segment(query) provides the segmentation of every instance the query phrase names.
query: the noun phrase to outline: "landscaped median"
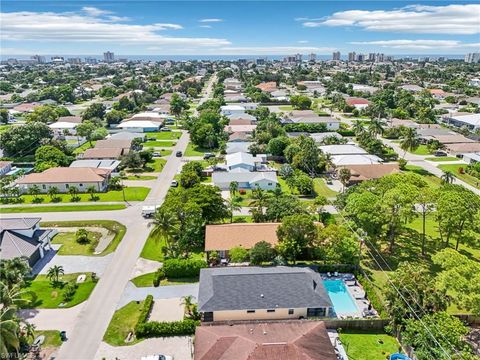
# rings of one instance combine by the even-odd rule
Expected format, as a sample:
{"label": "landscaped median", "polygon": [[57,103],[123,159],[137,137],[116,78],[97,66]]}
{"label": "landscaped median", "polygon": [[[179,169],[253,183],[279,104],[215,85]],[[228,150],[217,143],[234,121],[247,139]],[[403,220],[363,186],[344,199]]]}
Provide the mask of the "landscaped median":
{"label": "landscaped median", "polygon": [[30,213],[53,212],[67,212],[90,211],[99,211],[120,210],[125,209],[127,205],[121,204],[106,204],[100,205],[58,205],[36,206],[24,206],[0,207],[0,213]]}
{"label": "landscaped median", "polygon": [[[59,255],[73,255],[96,256],[104,256],[116,250],[117,247],[124,236],[127,228],[123,225],[115,221],[103,220],[92,220],[90,221],[71,221],[49,222],[42,222],[40,226],[47,228],[74,228],[74,231],[64,232],[60,231],[52,240],[52,244],[62,244],[58,252]],[[95,231],[96,228],[102,229],[102,228],[108,231],[106,235],[110,240],[104,250],[99,253],[95,253],[95,248],[102,235],[98,232]],[[80,243],[76,240],[76,229],[83,229],[85,228],[94,230],[88,231],[87,231],[90,242]]]}

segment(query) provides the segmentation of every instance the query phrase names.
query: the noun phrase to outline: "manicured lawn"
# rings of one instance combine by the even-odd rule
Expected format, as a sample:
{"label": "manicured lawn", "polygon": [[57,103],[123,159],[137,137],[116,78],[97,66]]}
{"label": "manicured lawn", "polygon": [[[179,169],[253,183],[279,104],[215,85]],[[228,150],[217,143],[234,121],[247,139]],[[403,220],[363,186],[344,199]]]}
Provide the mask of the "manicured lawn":
{"label": "manicured lawn", "polygon": [[282,106],[279,106],[279,109],[283,111],[289,111],[293,110],[293,107],[290,105],[286,105]]}
{"label": "manicured lawn", "polygon": [[216,153],[217,151],[218,150],[212,149],[206,149],[193,145],[195,144],[189,143],[184,154],[184,156],[202,156],[206,153]]}
{"label": "manicured lawn", "polygon": [[[126,232],[126,227],[118,222],[109,220],[82,220],[80,221],[71,221],[49,222],[42,222],[41,225],[48,228],[57,227],[102,227],[108,229],[110,235],[114,235],[112,240],[102,253],[95,255],[99,256],[103,256],[115,251]],[[60,249],[59,254],[70,255],[93,255],[94,250],[84,253],[74,253],[77,249],[76,246],[88,248],[91,245],[80,245],[76,243],[74,233],[61,233],[55,237],[53,243],[57,243],[63,240],[65,245],[63,246]],[[64,237],[57,240],[58,236],[64,234],[68,235],[73,234],[73,241],[72,248],[66,248],[63,250],[66,245],[70,245],[72,241],[71,237]],[[78,250],[86,251],[83,248]]]}
{"label": "manicured lawn", "polygon": [[144,175],[131,175],[126,177],[126,180],[152,180],[156,179],[156,176]]}
{"label": "manicured lawn", "polygon": [[171,147],[175,146],[176,142],[176,141],[165,140],[163,141],[148,141],[143,143],[143,146],[146,147]]}
{"label": "manicured lawn", "polygon": [[157,151],[160,152],[162,156],[163,157],[170,156],[168,155],[172,154],[173,151],[168,149],[161,149]]}
{"label": "manicured lawn", "polygon": [[[136,287],[153,287],[153,281],[155,276],[155,272],[145,274],[141,275],[131,280]],[[161,286],[174,285],[180,285],[192,283],[196,283],[200,280],[197,276],[192,278],[183,278],[169,279],[165,279],[161,281]]]}
{"label": "manicured lawn", "polygon": [[104,205],[77,205],[39,206],[24,206],[16,207],[0,208],[0,213],[26,213],[49,212],[65,212],[88,211],[97,211],[120,210],[127,208],[124,204],[106,204]]}
{"label": "manicured lawn", "polygon": [[52,244],[62,244],[58,252],[59,255],[84,255],[88,256],[93,254],[100,238],[101,238],[101,233],[88,231],[89,243],[81,244],[76,241],[76,236],[75,232],[62,232],[57,234],[52,240]]}
{"label": "manicured lawn", "polygon": [[[120,202],[124,201],[123,192],[122,190],[116,190],[114,191],[110,191],[103,193],[97,193],[93,195],[98,199],[92,200],[91,194],[84,193],[78,194],[79,200],[78,202],[89,202],[93,201],[102,202]],[[125,187],[124,192],[126,201],[143,201],[149,193],[150,189],[146,187]],[[36,197],[42,200],[37,203],[39,204],[46,203],[51,203],[55,204],[65,202],[72,202],[70,194],[57,194],[57,201],[52,201],[52,198],[46,194],[42,194]],[[24,204],[33,204],[35,203],[33,195],[22,195],[21,198]]]}
{"label": "manicured lawn", "polygon": [[359,360],[385,360],[389,355],[398,351],[400,347],[396,339],[389,335],[382,333],[371,333],[346,330],[340,333],[339,336],[350,359]]}
{"label": "manicured lawn", "polygon": [[168,160],[166,160],[162,158],[155,158],[153,161],[153,162],[148,163],[145,169],[145,172],[161,172],[167,161]]}
{"label": "manicured lawn", "polygon": [[465,164],[448,164],[443,165],[439,165],[438,167],[443,171],[448,171],[452,172],[453,175],[459,179],[475,187],[480,188],[480,179],[478,179],[466,173],[460,173],[459,170],[461,168],[466,168]]}
{"label": "manicured lawn", "polygon": [[414,152],[413,150],[413,154],[420,155],[430,155],[430,153],[427,147],[428,146],[421,144]]}
{"label": "manicured lawn", "polygon": [[143,258],[156,261],[163,261],[164,257],[163,254],[162,249],[165,245],[165,240],[157,235],[151,233],[147,239],[140,255]]}
{"label": "manicured lawn", "polygon": [[125,340],[129,333],[134,331],[134,327],[138,321],[142,307],[143,301],[138,302],[132,301],[115,312],[105,333],[103,340],[109,344],[115,346],[132,345],[136,342],[125,343]]}
{"label": "manicured lawn", "polygon": [[165,279],[161,281],[161,285],[165,286],[170,285],[180,285],[194,283],[200,282],[198,277],[194,277],[192,278],[181,278],[169,279]]}
{"label": "manicured lawn", "polygon": [[434,162],[440,162],[453,161],[457,161],[461,160],[455,157],[429,157],[424,160],[426,160]]}
{"label": "manicured lawn", "polygon": [[332,197],[336,197],[338,193],[329,188],[326,184],[324,179],[320,178],[315,178],[314,181],[314,190],[318,197],[319,194],[328,198]]}
{"label": "manicured lawn", "polygon": [[158,140],[176,140],[180,138],[181,136],[181,132],[177,132],[173,131],[171,132],[156,132],[148,133],[147,137],[150,138],[154,137]]}
{"label": "manicured lawn", "polygon": [[[252,223],[253,221],[253,220],[252,216],[245,216],[241,215],[243,216],[235,216],[233,217],[234,223]],[[226,220],[229,221],[229,219]]]}
{"label": "manicured lawn", "polygon": [[61,346],[62,342],[60,336],[60,331],[56,330],[36,330],[34,334],[34,338],[36,338],[42,335],[46,338],[41,346],[43,348],[56,348]]}
{"label": "manicured lawn", "polygon": [[92,148],[94,147],[96,142],[94,141],[92,141],[91,145],[88,141],[86,142],[80,146],[74,149],[73,153],[76,155],[82,153],[88,149]]}
{"label": "manicured lawn", "polygon": [[[84,273],[65,274],[59,278],[63,285],[53,286],[50,280],[44,275],[38,275],[33,279],[27,281],[27,287],[23,290],[29,294],[23,294],[22,298],[32,301],[24,308],[66,308],[74,306],[88,299],[96,284],[93,280],[92,282],[91,273],[86,272]],[[76,282],[77,277],[82,274],[88,275],[85,282],[79,284],[74,296],[69,302],[64,303],[63,294],[65,291],[65,286],[70,281]]]}

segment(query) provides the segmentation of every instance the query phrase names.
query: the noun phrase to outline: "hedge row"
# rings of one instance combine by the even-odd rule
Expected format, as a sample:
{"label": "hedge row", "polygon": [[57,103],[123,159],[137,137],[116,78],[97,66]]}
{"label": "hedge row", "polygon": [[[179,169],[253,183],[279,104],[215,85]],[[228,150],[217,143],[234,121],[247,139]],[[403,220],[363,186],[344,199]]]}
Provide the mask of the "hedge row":
{"label": "hedge row", "polygon": [[161,280],[165,279],[165,274],[163,269],[161,268],[159,268],[155,273],[154,277],[153,282],[154,287],[158,287],[160,284]]}
{"label": "hedge row", "polygon": [[361,273],[356,275],[357,280],[362,286],[366,293],[370,302],[373,307],[377,311],[381,318],[387,318],[388,316],[387,311],[384,304],[379,297],[376,291],[369,280],[365,278]]}
{"label": "hedge row", "polygon": [[140,315],[138,319],[137,323],[135,327],[135,333],[138,333],[138,329],[144,324],[147,322],[151,309],[153,305],[153,297],[152,295],[148,295],[145,300],[143,304],[143,306],[140,312]]}
{"label": "hedge row", "polygon": [[185,319],[185,320],[173,322],[158,322],[154,321],[141,324],[137,327],[136,332],[137,337],[147,338],[158,337],[176,336],[189,335],[194,335],[196,326],[199,326],[200,322],[190,319]]}
{"label": "hedge row", "polygon": [[208,266],[206,261],[202,260],[188,259],[169,259],[164,262],[163,267],[164,273],[167,278],[176,278],[195,277],[200,275],[200,269],[205,268]]}

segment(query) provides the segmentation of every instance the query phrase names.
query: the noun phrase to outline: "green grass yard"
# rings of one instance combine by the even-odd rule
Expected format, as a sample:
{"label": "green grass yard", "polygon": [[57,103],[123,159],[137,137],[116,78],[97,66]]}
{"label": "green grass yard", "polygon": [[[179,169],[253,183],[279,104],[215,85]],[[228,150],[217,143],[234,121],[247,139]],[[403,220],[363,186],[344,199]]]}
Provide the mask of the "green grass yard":
{"label": "green grass yard", "polygon": [[[68,308],[79,304],[88,299],[96,284],[96,282],[92,281],[91,274],[86,272],[84,273],[80,273],[66,274],[60,277],[60,281],[64,284],[54,287],[49,279],[44,275],[38,275],[34,278],[27,281],[27,286],[23,289],[26,293],[21,297],[31,302],[23,307],[28,308]],[[71,281],[75,282],[77,277],[82,274],[86,274],[87,278],[85,282],[79,284],[74,296],[69,302],[64,303],[63,295],[65,291],[65,284]]]}
{"label": "green grass yard", "polygon": [[429,157],[424,160],[426,160],[434,162],[441,162],[453,161],[457,161],[461,160],[455,157]]}
{"label": "green grass yard", "polygon": [[158,140],[178,140],[181,136],[181,132],[177,131],[173,131],[171,132],[152,132],[147,134],[147,137],[150,138],[155,138]]}
{"label": "green grass yard", "polygon": [[451,171],[454,176],[470,185],[471,185],[477,188],[480,188],[480,180],[473,176],[466,173],[460,173],[459,170],[461,168],[465,169],[467,165],[463,164],[446,164],[442,165],[439,165],[438,168],[445,172],[446,171]]}
{"label": "green grass yard", "polygon": [[151,232],[147,239],[140,255],[140,257],[151,260],[158,261],[163,261],[164,257],[162,249],[166,244],[164,239],[156,234]]}
{"label": "green grass yard", "polygon": [[74,149],[73,152],[76,155],[80,154],[86,151],[86,150],[94,147],[96,142],[94,141],[93,140],[91,144],[88,141],[86,142],[80,146]]}
{"label": "green grass yard", "polygon": [[195,144],[189,143],[185,151],[184,156],[202,156],[206,153],[217,153],[218,151],[219,150],[211,149],[206,149],[193,145]]}
{"label": "green grass yard", "polygon": [[[131,280],[133,284],[137,287],[153,287],[153,281],[155,276],[155,272],[148,273],[138,276]],[[161,286],[176,285],[180,285],[194,283],[196,283],[200,280],[197,276],[192,278],[183,278],[169,279],[165,279],[160,282]]]}
{"label": "green grass yard", "polygon": [[156,176],[146,175],[130,175],[126,177],[126,180],[153,180],[157,178]]}
{"label": "green grass yard", "polygon": [[[109,231],[109,235],[114,235],[112,240],[102,253],[95,255],[98,256],[103,256],[115,251],[125,234],[126,230],[125,226],[115,221],[105,220],[82,220],[80,221],[71,221],[49,222],[42,222],[41,226],[48,228],[63,227],[101,227],[106,229]],[[94,255],[94,246],[92,250],[90,244],[82,245],[77,243],[75,239],[75,232],[68,232],[66,233],[60,233],[54,237],[52,243],[60,243],[64,244],[59,251],[59,255]]]}
{"label": "green grass yard", "polygon": [[132,301],[123,307],[117,310],[114,314],[104,335],[103,340],[109,344],[114,346],[131,345],[135,344],[139,340],[126,343],[124,342],[129,333],[134,331],[135,325],[137,324],[143,304],[143,301]]}
{"label": "green grass yard", "polygon": [[422,144],[414,151],[411,153],[418,155],[429,155],[431,154],[427,147],[427,146]]}
{"label": "green grass yard", "polygon": [[89,256],[93,254],[100,238],[101,238],[101,234],[97,232],[88,231],[88,235],[89,243],[81,244],[76,241],[76,236],[75,232],[61,232],[56,235],[52,240],[52,244],[62,244],[58,252],[59,255],[80,255]]}
{"label": "green grass yard", "polygon": [[419,166],[413,165],[406,165],[404,171],[411,172],[415,173],[423,177],[423,178],[432,188],[436,188],[440,186],[442,181],[441,179],[426,170]]}
{"label": "green grass yard", "polygon": [[62,341],[60,337],[60,331],[58,330],[36,330],[34,333],[34,338],[36,338],[39,336],[43,336],[46,338],[41,346],[43,348],[57,348],[61,346],[62,345]]}
{"label": "green grass yard", "polygon": [[329,188],[325,182],[325,180],[321,178],[315,178],[314,181],[314,190],[317,196],[320,195],[327,197],[327,198],[336,197],[338,193]]}
{"label": "green grass yard", "polygon": [[161,172],[167,161],[168,160],[166,160],[162,158],[155,158],[153,161],[153,162],[148,163],[145,169],[145,172]]}
{"label": "green grass yard", "polygon": [[294,108],[290,105],[282,105],[284,106],[279,106],[279,109],[283,111],[292,111],[293,109]]}
{"label": "green grass yard", "polygon": [[163,140],[161,141],[147,141],[143,143],[143,146],[147,148],[150,147],[156,148],[167,147],[171,147],[175,146],[176,142],[176,141],[167,140]]}
{"label": "green grass yard", "polygon": [[386,360],[390,354],[398,352],[400,345],[394,337],[383,333],[372,333],[357,331],[343,330],[339,335],[341,341],[350,359],[359,360]]}
{"label": "green grass yard", "polygon": [[89,211],[97,211],[120,210],[127,208],[124,204],[105,204],[103,205],[72,205],[32,206],[6,207],[0,208],[0,213],[24,213],[57,212],[66,212]]}

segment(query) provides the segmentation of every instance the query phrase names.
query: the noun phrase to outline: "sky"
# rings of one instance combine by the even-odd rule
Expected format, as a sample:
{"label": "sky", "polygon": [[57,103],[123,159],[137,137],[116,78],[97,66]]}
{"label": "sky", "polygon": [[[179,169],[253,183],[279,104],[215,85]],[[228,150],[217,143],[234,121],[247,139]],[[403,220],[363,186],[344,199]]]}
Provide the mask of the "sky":
{"label": "sky", "polygon": [[363,53],[380,52],[387,54],[461,54],[480,51],[480,3],[469,1],[345,1],[341,0],[329,1],[202,1],[120,0],[110,1],[56,0],[44,1],[2,0],[0,26],[1,55],[59,54],[78,55],[99,55],[108,50],[120,55],[280,55],[299,53],[330,54],[334,51]]}

